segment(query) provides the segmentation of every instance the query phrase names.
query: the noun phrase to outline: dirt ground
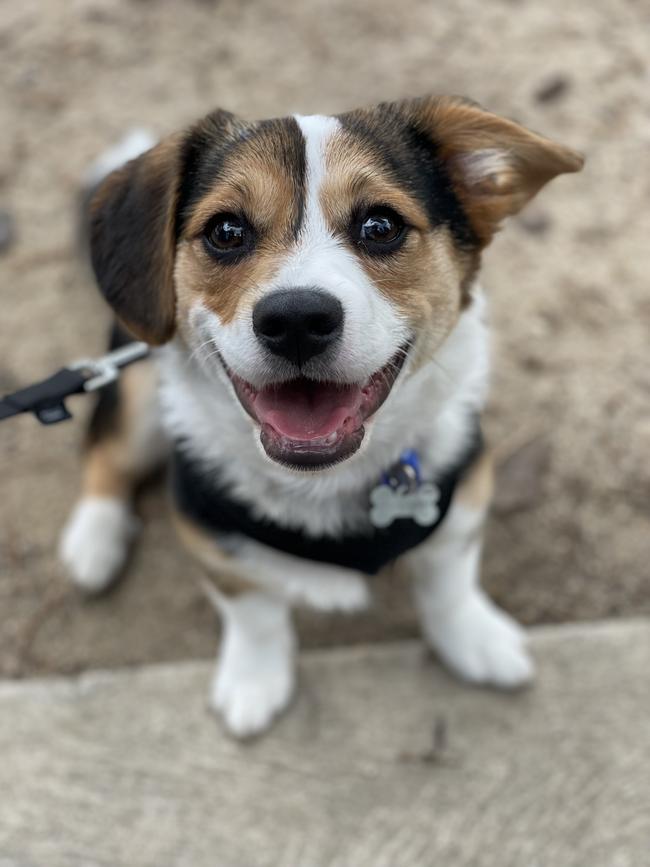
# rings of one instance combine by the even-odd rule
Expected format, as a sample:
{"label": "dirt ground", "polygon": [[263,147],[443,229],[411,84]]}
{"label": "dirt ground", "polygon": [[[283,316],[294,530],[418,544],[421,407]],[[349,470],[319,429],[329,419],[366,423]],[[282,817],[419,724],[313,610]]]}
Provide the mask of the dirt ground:
{"label": "dirt ground", "polygon": [[[360,104],[429,92],[459,92],[586,152],[586,171],[554,182],[498,239],[485,257],[484,277],[491,296],[495,341],[495,376],[487,430],[501,454],[499,495],[487,538],[485,583],[500,602],[527,623],[650,613],[650,468],[649,355],[650,291],[650,6],[646,3],[600,0],[589,3],[459,0],[453,3],[412,0],[351,3],[344,0],[223,0],[131,0],[23,0],[4,4],[0,13],[0,66],[4,98],[0,104],[0,206],[13,218],[14,238],[0,258],[0,392],[12,390],[72,359],[102,349],[108,315],[76,253],[74,205],[84,167],[104,148],[136,124],[167,132],[220,105],[253,117],[342,110]],[[162,485],[154,486],[140,500],[146,530],[125,579],[109,597],[85,603],[69,588],[55,555],[57,535],[77,492],[79,446],[89,401],[75,399],[75,420],[46,430],[26,416],[3,424],[0,433],[0,673],[11,676],[213,654],[216,624],[192,579],[197,573],[172,540]],[[390,638],[413,633],[413,620],[401,580],[379,581],[377,611],[357,618],[302,617],[302,631],[308,644]]]}

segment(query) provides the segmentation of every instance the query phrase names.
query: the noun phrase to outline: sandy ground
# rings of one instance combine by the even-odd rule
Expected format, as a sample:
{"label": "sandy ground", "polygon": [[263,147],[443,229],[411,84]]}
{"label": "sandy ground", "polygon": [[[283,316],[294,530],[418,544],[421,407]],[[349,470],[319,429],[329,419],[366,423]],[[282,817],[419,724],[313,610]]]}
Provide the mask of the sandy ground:
{"label": "sandy ground", "polygon": [[[13,216],[15,239],[0,259],[0,391],[10,391],[78,356],[101,350],[108,316],[75,252],[74,202],[85,165],[130,127],[143,124],[162,134],[219,105],[252,116],[339,110],[384,99],[435,91],[462,93],[588,153],[584,173],[558,180],[498,238],[484,261],[495,329],[495,383],[486,430],[501,449],[500,489],[487,540],[485,581],[498,600],[527,623],[650,612],[648,507],[650,502],[650,369],[648,354],[650,242],[650,5],[616,0],[577,4],[479,0],[352,3],[342,0],[185,2],[72,0],[21,0],[0,11],[0,67],[4,98],[0,105],[0,206]],[[76,421],[45,430],[29,417],[5,423],[0,431],[0,673],[14,675],[212,654],[215,644],[215,622],[192,579],[198,573],[172,541],[161,484],[145,493],[140,504],[146,531],[124,582],[108,598],[84,603],[69,589],[55,556],[57,534],[75,498],[78,475],[77,454],[89,401],[75,400]],[[361,618],[302,618],[302,632],[310,644],[411,635],[414,621],[400,580],[379,582],[377,611]]]}

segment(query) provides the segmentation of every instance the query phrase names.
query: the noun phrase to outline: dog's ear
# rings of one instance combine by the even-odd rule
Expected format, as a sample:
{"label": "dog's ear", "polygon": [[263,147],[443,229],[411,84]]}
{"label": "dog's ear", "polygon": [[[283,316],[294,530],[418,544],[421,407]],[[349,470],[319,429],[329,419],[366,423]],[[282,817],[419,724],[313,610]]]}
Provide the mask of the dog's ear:
{"label": "dog's ear", "polygon": [[173,336],[175,325],[175,295],[173,277],[175,250],[175,220],[180,177],[182,135],[169,137],[145,153],[108,175],[99,187],[90,204],[90,249],[92,265],[102,293],[121,321],[134,335],[151,344],[162,344]]}
{"label": "dog's ear", "polygon": [[433,143],[436,155],[445,165],[453,185],[482,246],[488,243],[504,218],[517,212],[548,182],[559,174],[580,171],[585,158],[577,152],[534,133],[514,122],[490,113],[473,103],[456,97],[430,97],[405,101],[402,105],[415,128]]}

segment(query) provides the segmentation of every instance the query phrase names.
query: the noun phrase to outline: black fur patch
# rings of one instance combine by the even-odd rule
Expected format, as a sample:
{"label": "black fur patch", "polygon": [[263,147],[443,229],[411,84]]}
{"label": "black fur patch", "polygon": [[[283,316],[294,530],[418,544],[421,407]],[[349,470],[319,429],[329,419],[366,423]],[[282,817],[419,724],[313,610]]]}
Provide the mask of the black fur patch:
{"label": "black fur patch", "polygon": [[394,104],[384,103],[373,109],[348,112],[337,117],[345,129],[359,139],[370,149],[377,160],[400,186],[420,201],[427,213],[432,226],[444,225],[448,227],[456,244],[463,250],[471,251],[478,248],[479,242],[455,192],[444,162],[437,156],[437,147],[434,141]]}
{"label": "black fur patch", "polygon": [[173,234],[178,175],[178,145],[175,138],[163,141],[150,151],[113,172],[103,181],[93,199],[90,210],[90,244],[92,265],[100,288],[106,299],[121,320],[141,339],[153,344],[165,343],[172,336],[175,328],[175,300],[173,286],[174,241]]}

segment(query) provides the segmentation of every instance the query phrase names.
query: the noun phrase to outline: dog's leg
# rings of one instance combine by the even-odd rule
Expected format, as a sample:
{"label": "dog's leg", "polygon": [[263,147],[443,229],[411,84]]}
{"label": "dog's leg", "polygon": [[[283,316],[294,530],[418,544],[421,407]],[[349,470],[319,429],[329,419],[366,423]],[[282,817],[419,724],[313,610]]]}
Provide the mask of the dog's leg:
{"label": "dog's leg", "polygon": [[145,361],[125,368],[118,383],[113,384],[102,392],[91,421],[84,464],[81,495],[63,531],[60,544],[60,556],[75,584],[88,593],[101,593],[120,573],[139,524],[133,512],[132,500],[135,487],[165,456],[166,446],[160,425],[156,385],[156,372],[152,361]]}
{"label": "dog's leg", "polygon": [[[367,587],[361,578],[353,573],[299,561],[268,550],[261,557],[243,549],[223,565],[221,573],[215,580],[222,590],[209,589],[209,595],[222,618],[223,632],[217,667],[210,694],[210,706],[221,714],[229,731],[237,737],[249,737],[265,730],[276,715],[286,707],[294,691],[296,642],[290,612],[291,602],[304,603],[322,610],[354,611],[368,604]],[[244,549],[252,547],[244,543]]]}
{"label": "dog's leg", "polygon": [[482,532],[492,488],[492,469],[490,456],[486,452],[472,468],[458,489],[452,506],[444,522],[432,539],[409,555],[409,567],[413,574],[415,602],[425,639],[450,669],[465,680],[507,688],[514,688],[528,682],[533,674],[533,667],[525,648],[525,633],[517,623],[490,600],[479,585]]}
{"label": "dog's leg", "polygon": [[267,729],[275,716],[287,706],[294,692],[296,641],[289,604],[279,597],[262,591],[245,592],[239,595],[227,595],[209,584],[209,597],[221,615],[223,631],[216,669],[209,696],[210,707],[220,714],[229,732],[239,738],[251,737]]}
{"label": "dog's leg", "polygon": [[276,715],[286,707],[294,691],[296,643],[291,617],[291,604],[305,604],[324,610],[352,611],[367,606],[369,599],[367,588],[361,577],[352,572],[298,560],[241,539],[230,553],[225,551],[212,534],[179,512],[174,512],[174,520],[179,536],[191,555],[198,561],[211,580],[203,582],[203,588],[222,619],[223,630],[216,670],[209,696],[210,706],[221,715],[229,731],[237,737],[249,737],[266,730]]}

